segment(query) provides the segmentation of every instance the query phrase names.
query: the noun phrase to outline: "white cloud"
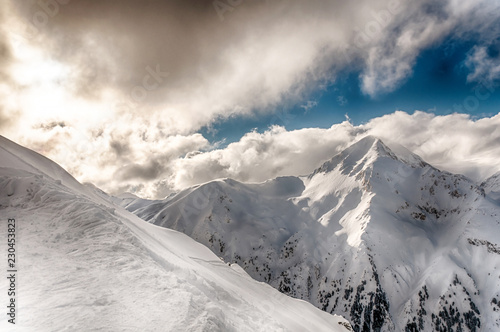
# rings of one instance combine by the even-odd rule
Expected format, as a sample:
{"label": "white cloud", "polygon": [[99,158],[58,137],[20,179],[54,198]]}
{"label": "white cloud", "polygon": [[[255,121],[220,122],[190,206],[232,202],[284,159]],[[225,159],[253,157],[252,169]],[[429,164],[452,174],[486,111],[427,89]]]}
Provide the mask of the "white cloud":
{"label": "white cloud", "polygon": [[435,166],[452,172],[465,174],[476,180],[480,180],[500,170],[498,164],[500,149],[500,114],[490,118],[475,120],[464,114],[452,114],[444,116],[437,116],[429,113],[419,112],[409,114],[399,111],[394,113],[373,119],[364,125],[354,126],[347,121],[327,129],[313,128],[290,131],[276,126],[263,133],[252,132],[245,135],[240,141],[230,144],[225,148],[197,154],[188,158],[176,159],[172,167],[172,174],[165,183],[174,191],[185,187],[219,178],[229,177],[241,181],[257,182],[278,176],[289,175],[306,175],[353,142],[367,135],[375,135],[389,143],[396,142],[405,146]]}
{"label": "white cloud", "polygon": [[[364,92],[371,96],[395,90],[399,86],[411,75],[417,56],[425,49],[449,36],[460,37],[475,32],[479,33],[476,42],[481,43],[488,42],[497,21],[500,5],[497,1],[481,0],[454,1],[450,0],[438,3],[425,1],[416,2],[402,1],[395,1],[400,4],[396,13],[387,4],[387,8],[381,10],[358,31],[358,39],[363,40],[362,45],[359,49],[364,61],[364,68],[361,74],[361,87]],[[371,26],[377,26],[379,33],[370,35]]]}
{"label": "white cloud", "polygon": [[300,106],[300,107],[304,109],[305,113],[308,113],[309,111],[317,106],[318,106],[318,102],[313,100],[309,100],[304,104]]}
{"label": "white cloud", "polygon": [[500,56],[492,57],[488,55],[486,47],[479,47],[475,46],[472,51],[467,58],[466,65],[471,69],[471,73],[467,77],[467,82],[481,82],[491,84],[495,82],[500,79]]}
{"label": "white cloud", "polygon": [[435,166],[452,172],[464,174],[476,180],[482,179],[492,174],[500,169],[498,165],[498,157],[500,153],[500,114],[489,118],[474,120],[467,114],[453,114],[442,116],[436,116],[430,113],[416,112],[411,115],[404,112],[395,112],[395,113],[374,119],[362,127],[369,133],[389,141],[393,141],[403,145]]}
{"label": "white cloud", "polygon": [[219,178],[229,177],[240,181],[259,182],[278,176],[291,175],[306,175],[349,145],[366,135],[376,135],[388,143],[396,142],[405,146],[435,166],[453,172],[462,173],[475,179],[480,180],[500,170],[498,164],[500,152],[500,114],[493,117],[474,120],[464,114],[453,114],[442,116],[421,112],[410,114],[400,111],[373,119],[364,125],[356,126],[346,121],[326,129],[312,128],[289,131],[279,126],[274,126],[264,133],[251,132],[224,148],[215,148],[200,134],[168,136],[163,130],[161,116],[148,119],[139,119],[132,117],[107,124],[96,130],[81,131],[64,122],[52,122],[39,124],[28,137],[23,137],[20,142],[38,150],[62,165],[81,181],[91,182],[112,194],[130,190],[143,197],[160,198],[186,187]]}

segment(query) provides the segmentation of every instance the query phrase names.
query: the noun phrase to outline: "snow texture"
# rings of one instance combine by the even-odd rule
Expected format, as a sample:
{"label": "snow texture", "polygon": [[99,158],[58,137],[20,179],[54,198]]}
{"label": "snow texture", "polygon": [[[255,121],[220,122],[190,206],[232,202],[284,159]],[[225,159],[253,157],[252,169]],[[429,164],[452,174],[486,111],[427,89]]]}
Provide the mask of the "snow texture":
{"label": "snow texture", "polygon": [[261,183],[246,184],[229,179],[217,180],[184,190],[161,201],[150,201],[131,197],[115,198],[116,202],[153,224],[180,231],[208,247],[228,263],[238,264],[253,278],[267,283],[286,294],[309,302],[324,311],[346,317],[356,331],[500,331],[500,175],[492,177],[481,185],[463,176],[439,170],[404,148],[393,144],[390,148],[377,138],[368,136],[326,162],[307,177],[282,177]]}
{"label": "snow texture", "polygon": [[[0,214],[1,218],[0,239],[7,239],[7,218],[15,218],[17,227],[16,236],[18,279],[16,299],[17,307],[16,325],[8,324],[5,312],[0,322],[0,331],[349,331],[349,324],[343,318],[325,313],[306,302],[290,298],[264,283],[257,282],[236,264],[226,264],[207,248],[181,233],[148,223],[113,203],[111,198],[97,188],[82,185],[55,163],[0,136]],[[0,284],[0,298],[6,299],[8,284],[4,277]],[[5,245],[2,256],[7,263],[6,241],[1,241]],[[130,195],[122,198],[133,199]]]}

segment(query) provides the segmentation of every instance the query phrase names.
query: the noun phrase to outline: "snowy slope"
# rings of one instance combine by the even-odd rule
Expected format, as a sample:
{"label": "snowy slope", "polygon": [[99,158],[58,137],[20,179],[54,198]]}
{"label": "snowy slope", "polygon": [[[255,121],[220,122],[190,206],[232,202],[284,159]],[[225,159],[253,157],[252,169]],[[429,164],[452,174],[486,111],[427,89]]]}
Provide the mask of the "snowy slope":
{"label": "snowy slope", "polygon": [[500,171],[489,178],[484,182],[481,185],[488,197],[500,204]]}
{"label": "snowy slope", "polygon": [[[16,218],[17,280],[17,317],[15,326],[8,323],[5,313],[0,323],[0,331],[348,331],[348,323],[340,317],[324,313],[306,302],[287,297],[265,284],[253,280],[236,264],[225,264],[207,248],[181,233],[149,224],[120,207],[113,205],[110,198],[98,190],[81,185],[61,168],[44,157],[0,137],[0,212],[1,220],[0,237],[4,246],[2,256],[6,266],[7,218]],[[7,281],[4,277],[0,284],[0,297],[7,303]]]}
{"label": "snowy slope", "polygon": [[393,145],[392,149],[375,137],[366,137],[325,163],[309,176],[279,178],[258,184],[244,184],[227,178],[187,189],[160,202],[129,198],[121,203],[138,216],[157,225],[181,231],[209,247],[226,261],[238,263],[254,278],[268,283],[282,292],[308,301],[325,311],[343,315],[348,318],[356,331],[458,331],[500,330],[500,272],[495,272],[500,266],[500,205],[484,192],[484,188],[465,177],[438,170],[401,146]]}

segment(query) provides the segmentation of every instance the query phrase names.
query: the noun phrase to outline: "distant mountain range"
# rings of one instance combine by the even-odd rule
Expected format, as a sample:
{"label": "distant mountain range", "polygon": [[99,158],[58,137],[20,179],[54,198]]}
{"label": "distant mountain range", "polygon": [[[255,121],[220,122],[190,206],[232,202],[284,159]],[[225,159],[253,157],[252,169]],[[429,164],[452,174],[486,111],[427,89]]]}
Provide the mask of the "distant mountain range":
{"label": "distant mountain range", "polygon": [[326,162],[309,175],[298,177],[281,177],[261,183],[243,183],[229,179],[222,179],[189,188],[162,200],[150,201],[131,196],[116,197],[114,201],[150,223],[182,232],[208,247],[226,262],[240,265],[252,278],[269,284],[283,293],[309,302],[324,311],[346,317],[356,331],[500,331],[500,174],[495,175],[481,184],[462,176],[437,169],[403,147],[392,143],[391,149],[376,137],[364,138]]}

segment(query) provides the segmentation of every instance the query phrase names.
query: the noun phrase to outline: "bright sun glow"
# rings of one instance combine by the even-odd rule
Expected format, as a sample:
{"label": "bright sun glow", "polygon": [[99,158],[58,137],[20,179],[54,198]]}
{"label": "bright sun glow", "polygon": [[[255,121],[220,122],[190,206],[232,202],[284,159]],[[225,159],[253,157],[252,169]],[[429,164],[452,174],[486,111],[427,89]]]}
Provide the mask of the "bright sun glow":
{"label": "bright sun glow", "polygon": [[15,81],[19,84],[24,86],[29,85],[34,85],[43,86],[57,84],[67,75],[69,71],[66,65],[51,59],[49,54],[47,54],[39,48],[34,47],[25,39],[18,35],[11,35],[10,42],[13,56],[17,61],[11,65],[10,70]]}
{"label": "bright sun glow", "polygon": [[[11,110],[22,109],[26,119],[23,125],[37,126],[41,123],[57,120],[70,122],[74,125],[78,124],[84,128],[94,125],[103,119],[111,116],[113,109],[110,105],[112,100],[118,100],[117,96],[110,91],[103,89],[100,100],[85,100],[75,95],[71,89],[72,83],[71,67],[64,63],[54,60],[50,54],[19,34],[11,34],[9,40],[14,60],[10,65],[8,69],[17,89],[9,91],[9,86],[0,85],[0,92],[4,97],[3,105]],[[10,130],[16,130],[12,126]],[[82,118],[82,114],[87,115]]]}

